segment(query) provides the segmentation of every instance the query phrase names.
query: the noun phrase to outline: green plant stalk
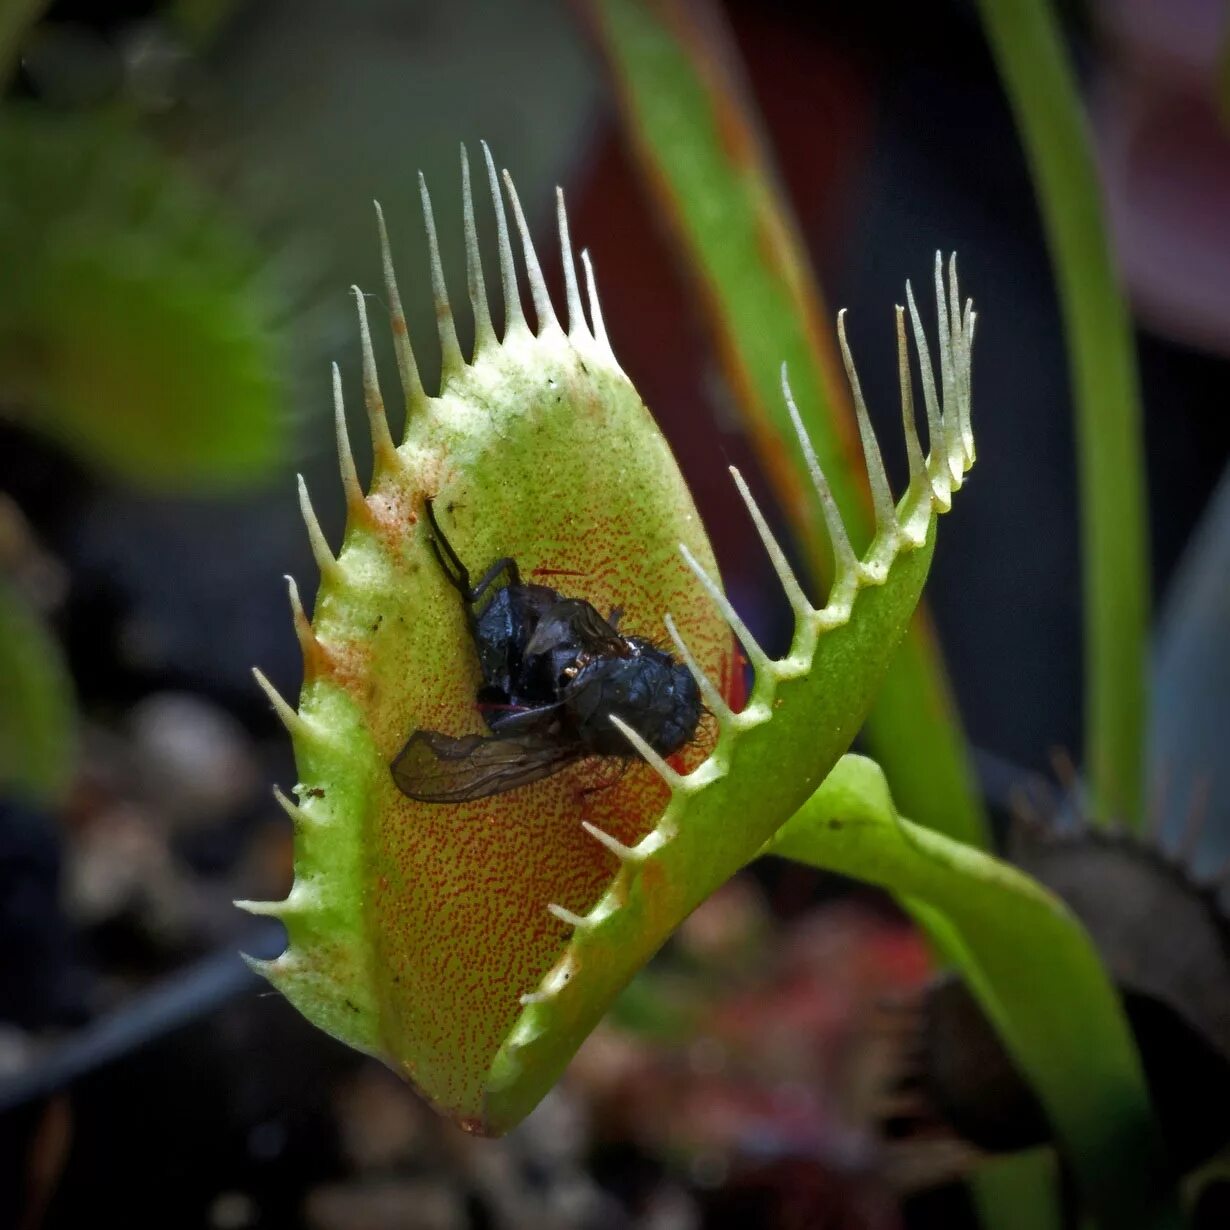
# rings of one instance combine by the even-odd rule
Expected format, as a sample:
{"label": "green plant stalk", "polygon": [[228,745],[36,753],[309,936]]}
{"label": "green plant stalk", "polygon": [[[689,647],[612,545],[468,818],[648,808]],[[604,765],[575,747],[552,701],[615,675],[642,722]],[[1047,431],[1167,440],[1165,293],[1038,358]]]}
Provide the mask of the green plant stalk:
{"label": "green plant stalk", "polygon": [[[589,0],[588,6],[620,95],[624,124],[648,181],[699,283],[710,326],[755,447],[785,514],[804,548],[815,583],[830,572],[830,555],[820,510],[806,479],[806,469],[780,393],[780,371],[784,360],[808,431],[857,546],[871,540],[872,520],[853,414],[842,386],[839,360],[822,322],[827,316],[799,236],[742,88],[717,11],[705,4],[635,0]],[[868,741],[889,771],[896,788],[920,822],[972,844],[987,845],[985,816],[974,790],[965,743],[938,648],[925,614],[919,613],[900,649],[865,727]]]}
{"label": "green plant stalk", "polygon": [[1085,628],[1085,749],[1092,816],[1103,822],[1115,816],[1139,828],[1144,820],[1144,758],[1149,564],[1146,530],[1147,497],[1142,452],[1142,417],[1130,317],[1113,266],[1085,120],[1075,82],[1050,5],[1043,0],[979,0],[983,23],[1012,107],[1031,169],[1059,288],[1075,405],[1082,522]]}
{"label": "green plant stalk", "polygon": [[1047,1146],[991,1158],[978,1167],[970,1184],[970,1193],[981,1224],[996,1230],[1061,1230],[1064,1224],[1059,1192],[1057,1159],[1054,1150]]}
{"label": "green plant stalk", "polygon": [[1043,1104],[1087,1204],[1104,1230],[1182,1225],[1134,1041],[1115,990],[1082,926],[1058,899],[1010,865],[898,816],[880,766],[862,757],[846,755],[798,813],[762,851],[886,887],[942,941]]}

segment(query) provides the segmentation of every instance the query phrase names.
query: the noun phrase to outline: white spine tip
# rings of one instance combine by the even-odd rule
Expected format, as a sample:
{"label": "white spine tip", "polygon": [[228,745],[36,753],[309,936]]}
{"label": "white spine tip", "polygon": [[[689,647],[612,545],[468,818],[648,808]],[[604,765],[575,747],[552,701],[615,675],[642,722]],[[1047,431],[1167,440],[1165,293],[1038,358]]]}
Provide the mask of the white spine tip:
{"label": "white spine tip", "polygon": [[568,314],[568,330],[570,338],[587,337],[588,331],[580,296],[575,262],[572,249],[563,188],[556,187],[557,221],[565,286],[565,295]]}
{"label": "white spine tip", "polygon": [[493,157],[487,144],[484,140],[481,144],[488,173],[489,188],[496,220],[498,249],[505,314],[504,327],[505,342],[511,333],[525,326],[525,318],[518,287],[506,212]]}
{"label": "white spine tip", "polygon": [[680,542],[678,549],[685,563],[698,579],[723,617],[732,629],[742,645],[748,660],[758,677],[771,677],[774,673],[773,662],[763,650],[719,586],[695,558],[686,544]]}
{"label": "white spine tip", "polygon": [[279,719],[292,737],[302,737],[310,734],[309,726],[296,710],[284,699],[264,674],[257,668],[253,668],[253,675],[257,683],[265,694]]}
{"label": "white spine tip", "polygon": [[527,222],[513,180],[506,168],[501,174],[521,240],[527,277],[537,318],[539,335],[551,330],[559,330],[559,325],[553,309]]}
{"label": "white spine tip", "polygon": [[287,585],[289,602],[291,609],[294,628],[303,656],[305,672],[315,652],[317,643],[313,628],[304,608],[296,581],[291,575],[284,576]]}
{"label": "white spine tip", "polygon": [[583,916],[573,912],[555,903],[549,903],[546,908],[551,915],[561,922],[575,929],[580,930],[588,926],[588,920]]}
{"label": "white spine tip", "polygon": [[348,525],[362,518],[366,508],[364,497],[354,460],[348,433],[342,384],[339,366],[336,362],[331,365],[335,415],[335,433],[341,479],[346,502]]}
{"label": "white spine tip", "polygon": [[705,705],[717,720],[720,726],[724,726],[734,720],[735,715],[718,688],[700,665],[681,635],[671,615],[667,613],[664,617],[664,624],[677,652],[695,679]]}
{"label": "white spine tip", "polygon": [[621,862],[634,863],[641,861],[640,857],[635,849],[627,846],[614,837],[587,821],[581,821],[581,828],[618,858]]}
{"label": "white spine tip", "polygon": [[234,907],[253,916],[266,917],[282,917],[286,912],[286,902],[274,902],[245,899],[237,899],[232,902]]}
{"label": "white spine tip", "polygon": [[809,434],[806,429],[789,384],[787,366],[783,363],[781,370],[782,391],[797,440],[820,504],[834,557],[834,576],[832,588],[834,592],[845,589],[857,573],[858,562],[831,488],[820,464]]}
{"label": "white spine tip", "polygon": [[426,403],[426,398],[410,341],[393,264],[390,244],[382,208],[376,201],[375,205],[386,294],[388,301],[395,353],[407,414],[406,428],[410,427],[410,412]]}
{"label": "white spine tip", "polygon": [[643,760],[653,768],[658,775],[673,792],[685,787],[685,781],[645,739],[641,734],[615,714],[609,714],[609,721],[625,738]]}
{"label": "white spine tip", "polygon": [[735,466],[729,466],[729,471],[775,570],[797,621],[805,622],[814,614],[813,609],[802,589],[797,577],[741,473]]}
{"label": "white spine tip", "polygon": [[303,474],[298,474],[297,481],[300,509],[307,533],[312,554],[322,579],[337,580],[341,575],[341,568],[329,548],[313,508]]}
{"label": "white spine tip", "polygon": [[583,250],[580,255],[584,271],[589,311],[593,337],[613,360],[613,355],[602,314],[597,291],[596,280],[591,259],[588,250]]}
{"label": "white spine tip", "polygon": [[360,332],[364,402],[369,424],[369,429],[373,450],[374,465],[377,472],[389,470],[396,467],[398,458],[389,427],[386,411],[379,382],[366,307],[366,297],[356,284],[350,288],[355,300]]}
{"label": "white spine tip", "polygon": [[475,326],[474,355],[494,344],[496,340],[492,323],[478,241],[468,153],[463,143],[461,153],[463,204],[463,225],[465,241],[467,285]]}
{"label": "white spine tip", "polygon": [[878,441],[873,429],[848,341],[845,324],[846,309],[842,309],[837,315],[837,328],[840,348],[855,407],[856,415],[873,502],[878,534],[894,539],[898,529],[893,500]]}
{"label": "white spine tip", "polygon": [[464,365],[443,270],[431,200],[424,175],[420,170],[418,177],[424,223],[428,241],[430,272],[439,341],[441,349],[443,379],[458,371]]}
{"label": "white spine tip", "polygon": [[292,800],[278,787],[274,786],[272,792],[274,799],[291,820],[296,829],[309,822],[305,812],[296,802]]}

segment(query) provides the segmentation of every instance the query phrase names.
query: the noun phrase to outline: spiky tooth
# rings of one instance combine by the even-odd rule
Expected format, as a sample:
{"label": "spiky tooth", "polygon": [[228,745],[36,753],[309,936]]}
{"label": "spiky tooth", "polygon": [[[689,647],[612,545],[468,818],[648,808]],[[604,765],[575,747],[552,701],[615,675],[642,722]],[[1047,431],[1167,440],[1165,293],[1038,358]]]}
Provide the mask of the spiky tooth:
{"label": "spiky tooth", "polygon": [[976,462],[976,442],[972,427],[972,352],[977,314],[973,309],[972,298],[966,304],[963,332],[966,355],[962,404],[962,432],[967,470]]}
{"label": "spiky tooth", "polygon": [[421,202],[428,245],[433,299],[442,359],[442,380],[459,371],[464,365],[442,266],[432,206],[424,175],[420,171],[418,175]]}
{"label": "spiky tooth", "polygon": [[954,250],[949,256],[948,277],[948,299],[950,328],[954,343],[954,354],[959,368],[961,355],[958,345],[961,334],[962,315],[960,305],[959,282],[957,268],[957,254]]}
{"label": "spiky tooth", "polygon": [[949,487],[946,480],[947,462],[944,456],[944,432],[928,345],[910,283],[906,281],[906,296],[918,358],[928,425],[928,468],[931,478],[934,496],[944,511],[950,506]]}
{"label": "spiky tooth", "polygon": [[581,821],[581,828],[624,863],[638,863],[644,860],[637,850],[624,844],[614,837],[588,821]]}
{"label": "spiky tooth", "polygon": [[960,435],[959,412],[957,408],[957,381],[953,340],[953,328],[944,281],[942,255],[937,250],[934,263],[934,275],[940,355],[942,398],[942,418],[944,434],[944,452],[949,477],[954,488],[958,487],[963,474],[963,445]]}
{"label": "spiky tooth", "polygon": [[847,338],[845,323],[846,308],[838,312],[837,327],[840,347],[853,398],[873,502],[878,535],[895,542],[899,529],[896,519],[893,499],[877,438],[873,429]]}
{"label": "spiky tooth", "polygon": [[346,502],[348,526],[365,519],[367,508],[354,460],[349,439],[340,371],[335,362],[332,367],[335,419],[335,432],[341,478]]}
{"label": "spiky tooth", "polygon": [[601,310],[592,262],[588,250],[582,250],[581,259],[584,270],[592,336],[610,358],[614,359]]}
{"label": "spiky tooth", "polygon": [[286,916],[288,901],[264,901],[245,899],[237,899],[232,902],[233,906],[253,916],[281,918]]}
{"label": "spiky tooth", "polygon": [[787,367],[783,362],[781,370],[781,383],[784,399],[815,490],[820,503],[834,556],[834,575],[832,590],[834,594],[844,591],[858,574],[858,561],[827,479],[820,465],[813,445],[805,427],[789,386]]}
{"label": "spiky tooth", "polygon": [[296,637],[300,646],[305,679],[309,679],[315,671],[316,659],[319,652],[319,645],[310,621],[306,615],[295,579],[289,575],[285,575]]}
{"label": "spiky tooth", "polygon": [[268,982],[276,984],[276,979],[279,969],[279,960],[269,960],[254,957],[246,953],[241,952],[239,956],[252,972]]}
{"label": "spiky tooth", "polygon": [[668,633],[680,657],[689,670],[696,682],[705,705],[722,728],[736,723],[738,717],[730,707],[718,688],[703,669],[682,637],[671,615],[667,613],[663,619]]}
{"label": "spiky tooth", "polygon": [[565,287],[565,293],[568,316],[568,334],[570,338],[588,337],[589,333],[582,306],[579,290],[575,263],[570,236],[563,189],[557,186],[557,220]]}
{"label": "spiky tooth", "polygon": [[518,329],[527,327],[518,285],[504,202],[494,161],[486,141],[481,142],[488,174],[489,187],[497,224],[497,239],[504,306],[504,326],[503,339],[506,343],[510,334]]}
{"label": "spiky tooth", "polygon": [[311,503],[306,483],[301,473],[297,478],[300,509],[308,535],[310,547],[319,572],[323,580],[338,581],[341,577],[341,568],[329,548]]}
{"label": "spiky tooth", "polygon": [[739,640],[758,680],[762,678],[776,678],[776,666],[772,659],[765,653],[720,588],[696,559],[685,544],[679,542],[678,549],[686,564],[693,572]]}
{"label": "spiky tooth", "polygon": [[585,916],[577,914],[556,903],[549,903],[546,908],[551,915],[560,921],[578,930],[586,929],[589,925],[589,921]]}
{"label": "spiky tooth", "polygon": [[777,574],[796,620],[800,623],[806,623],[816,613],[803,590],[796,575],[769,526],[740,471],[732,465],[729,471],[758,532],[760,538]]}
{"label": "spiky tooth", "polygon": [[310,825],[311,821],[307,814],[297,803],[292,800],[278,787],[274,786],[272,791],[274,799],[290,819],[297,830],[302,827]]}
{"label": "spiky tooth", "polygon": [[686,788],[687,783],[643,737],[642,735],[615,714],[609,714],[609,722],[618,729],[646,763],[650,765],[670,789],[674,792]]}
{"label": "spiky tooth", "polygon": [[374,202],[376,210],[385,288],[389,306],[394,347],[406,412],[405,435],[409,432],[412,412],[424,406],[427,400],[415,359],[396,279],[385,219],[379,202]]}
{"label": "spiky tooth", "polygon": [[956,436],[959,447],[959,464],[963,475],[971,467],[973,442],[969,414],[971,353],[969,321],[972,310],[972,300],[967,300],[963,314],[961,308],[956,252],[949,259],[949,313],[953,342],[955,377],[955,401]]}
{"label": "spiky tooth", "polygon": [[463,225],[464,229],[468,291],[475,325],[474,357],[496,342],[487,295],[478,241],[472,190],[468,152],[463,143],[461,150],[462,183],[463,191]]}
{"label": "spiky tooth", "polygon": [[364,295],[358,286],[352,286],[351,291],[355,298],[361,341],[363,392],[373,450],[374,475],[398,469],[398,455],[392,438],[378,377]]}
{"label": "spiky tooth", "polygon": [[312,729],[296,710],[281,696],[268,679],[259,668],[252,668],[254,677],[271,704],[276,714],[292,738],[304,738],[312,735]]}
{"label": "spiky tooth", "polygon": [[909,470],[909,483],[914,490],[926,480],[926,464],[917,429],[912,377],[910,369],[908,343],[905,330],[904,308],[898,304],[895,309],[898,350],[899,383],[903,425]]}
{"label": "spiky tooth", "polygon": [[537,334],[541,336],[552,330],[559,331],[560,327],[554,311],[531,236],[514,183],[506,168],[503,172],[503,179],[521,240],[527,277],[537,318]]}
{"label": "spiky tooth", "polygon": [[949,314],[952,335],[955,373],[955,414],[959,464],[963,475],[970,467],[969,451],[971,446],[968,412],[969,408],[971,352],[967,328],[969,312],[972,308],[972,301],[967,301],[967,311],[962,314],[957,267],[957,256],[955,252],[950,255],[948,284],[949,296]]}

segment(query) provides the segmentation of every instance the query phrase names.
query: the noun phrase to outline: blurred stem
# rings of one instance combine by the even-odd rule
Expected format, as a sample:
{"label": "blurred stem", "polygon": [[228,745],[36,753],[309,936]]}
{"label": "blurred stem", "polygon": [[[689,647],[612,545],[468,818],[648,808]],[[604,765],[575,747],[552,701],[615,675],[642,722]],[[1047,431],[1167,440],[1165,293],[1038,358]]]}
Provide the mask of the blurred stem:
{"label": "blurred stem", "polygon": [[1116,991],[1083,927],[1059,899],[1010,865],[899,817],[880,768],[867,758],[846,755],[812,797],[761,851],[885,887],[941,942],[1042,1103],[1086,1203],[1104,1230],[1158,1229],[1182,1226],[1160,1132],[1155,1124],[1139,1056]]}
{"label": "blurred stem", "polygon": [[1064,1224],[1059,1195],[1057,1158],[1052,1148],[1043,1147],[992,1158],[980,1165],[971,1177],[970,1192],[981,1224],[991,1230],[1061,1230]]}
{"label": "blurred stem", "polygon": [[20,62],[20,53],[27,31],[40,17],[49,4],[49,0],[0,0],[0,91],[7,87]]}
{"label": "blurred stem", "polygon": [[[732,40],[719,11],[709,0],[585,0],[620,98],[624,127],[648,184],[673,230],[691,274],[751,440],[819,587],[831,568],[828,540],[781,390],[781,365],[786,362],[795,399],[856,546],[871,540],[873,521],[858,433],[825,307],[745,87]],[[919,821],[966,842],[986,846],[987,831],[956,710],[935,637],[925,614],[920,611],[900,648],[865,726],[868,741],[890,774],[899,795]]]}
{"label": "blurred stem", "polygon": [[1139,828],[1144,816],[1144,742],[1148,600],[1147,498],[1142,453],[1142,417],[1130,317],[1113,266],[1085,117],[1053,12],[1047,0],[979,0],[983,23],[1012,106],[1031,169],[1059,288],[1075,406],[1082,519],[1085,628],[1085,749],[1092,815],[1103,822],[1115,816]]}

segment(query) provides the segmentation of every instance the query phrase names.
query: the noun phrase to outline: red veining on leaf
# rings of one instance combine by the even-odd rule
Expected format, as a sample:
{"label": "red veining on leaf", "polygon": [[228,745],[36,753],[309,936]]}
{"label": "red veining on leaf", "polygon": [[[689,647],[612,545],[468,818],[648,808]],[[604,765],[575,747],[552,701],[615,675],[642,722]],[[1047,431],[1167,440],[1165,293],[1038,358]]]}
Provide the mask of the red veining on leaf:
{"label": "red veining on leaf", "polygon": [[[550,971],[575,979],[578,969],[560,965],[572,930],[546,910],[551,902],[582,915],[604,897],[619,869],[619,860],[581,827],[583,820],[631,847],[653,829],[669,800],[669,790],[650,767],[636,760],[618,775],[607,762],[582,762],[547,780],[492,798],[456,805],[416,803],[397,792],[387,768],[413,730],[432,729],[455,735],[485,730],[475,699],[479,675],[462,605],[426,544],[421,499],[431,495],[449,537],[475,576],[501,555],[512,554],[524,572],[607,611],[621,608],[621,631],[669,646],[662,618],[669,611],[704,669],[716,680],[731,649],[729,630],[678,553],[679,540],[713,567],[699,518],[660,436],[626,384],[595,386],[588,373],[565,362],[513,426],[505,420],[485,434],[466,430],[464,411],[433,402],[413,450],[402,450],[403,471],[382,475],[368,499],[371,524],[357,533],[346,595],[323,606],[329,682],[341,685],[358,706],[378,761],[363,796],[365,880],[361,897],[382,1049],[442,1110],[480,1131],[484,1081],[491,1062],[521,1010],[521,996],[536,991]],[[686,771],[705,759],[717,731],[708,720],[676,763]]]}

